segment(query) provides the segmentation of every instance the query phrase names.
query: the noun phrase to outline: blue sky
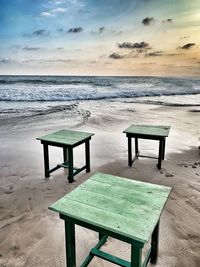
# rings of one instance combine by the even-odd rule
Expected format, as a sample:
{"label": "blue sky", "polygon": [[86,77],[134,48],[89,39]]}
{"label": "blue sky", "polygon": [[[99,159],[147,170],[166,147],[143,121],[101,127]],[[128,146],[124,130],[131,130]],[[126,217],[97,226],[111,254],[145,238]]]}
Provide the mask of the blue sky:
{"label": "blue sky", "polygon": [[200,72],[200,38],[199,34],[200,26],[200,0],[194,0],[105,0],[28,0],[0,0],[0,74],[41,74],[82,75],[127,75],[198,76]]}

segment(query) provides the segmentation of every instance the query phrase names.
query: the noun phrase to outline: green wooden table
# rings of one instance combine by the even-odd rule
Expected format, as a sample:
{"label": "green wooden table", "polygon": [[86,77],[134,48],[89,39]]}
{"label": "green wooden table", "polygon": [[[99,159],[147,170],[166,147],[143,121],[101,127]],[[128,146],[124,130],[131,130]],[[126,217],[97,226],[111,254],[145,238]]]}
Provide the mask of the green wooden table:
{"label": "green wooden table", "polygon": [[[157,166],[160,170],[161,168],[162,160],[164,160],[165,154],[165,149],[166,137],[168,137],[170,129],[170,126],[156,125],[145,125],[133,124],[125,130],[123,132],[124,134],[125,132],[128,139],[128,166],[132,166],[133,162],[139,157],[148,158],[158,159],[158,163]],[[138,139],[142,139],[157,140],[159,141],[159,150],[158,157],[154,157],[150,156],[142,155],[139,152],[138,143]],[[135,156],[132,160],[132,138],[135,138]]]}
{"label": "green wooden table", "polygon": [[[80,267],[88,266],[94,256],[96,256],[121,266],[128,267],[146,267],[150,259],[152,263],[156,263],[158,252],[158,239],[159,221],[162,211],[169,196],[171,188],[163,186],[136,181],[101,173],[97,173],[74,190],[59,200],[48,208],[59,213],[61,219],[65,220],[66,251],[67,267],[76,267],[75,237],[75,224],[82,226],[95,231],[99,233],[99,243],[91,250],[89,255]],[[112,237],[131,244],[131,260],[130,262],[111,255],[99,249],[106,241],[108,236]],[[145,258],[144,262],[142,262],[142,251],[144,244],[148,242],[151,237],[151,246]]]}
{"label": "green wooden table", "polygon": [[[43,145],[44,157],[44,161],[45,177],[48,178],[50,174],[51,173],[56,170],[62,167],[67,168],[69,169],[68,179],[70,183],[74,181],[74,176],[86,168],[86,172],[90,172],[90,143],[91,137],[95,134],[91,133],[82,132],[67,130],[62,130],[55,132],[38,138],[36,139],[40,140]],[[48,146],[54,146],[63,148],[63,156],[64,162],[59,164],[53,168],[49,170],[49,155]],[[73,153],[73,149],[84,143],[85,143],[85,150],[86,164],[82,168],[78,168],[74,167]]]}

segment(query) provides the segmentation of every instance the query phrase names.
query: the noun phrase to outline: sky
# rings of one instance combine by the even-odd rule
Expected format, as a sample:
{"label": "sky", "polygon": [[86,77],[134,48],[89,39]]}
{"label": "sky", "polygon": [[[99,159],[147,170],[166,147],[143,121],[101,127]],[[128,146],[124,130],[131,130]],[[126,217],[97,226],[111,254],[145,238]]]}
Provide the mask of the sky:
{"label": "sky", "polygon": [[140,76],[200,76],[200,0],[93,0],[0,0],[0,74],[63,75]]}

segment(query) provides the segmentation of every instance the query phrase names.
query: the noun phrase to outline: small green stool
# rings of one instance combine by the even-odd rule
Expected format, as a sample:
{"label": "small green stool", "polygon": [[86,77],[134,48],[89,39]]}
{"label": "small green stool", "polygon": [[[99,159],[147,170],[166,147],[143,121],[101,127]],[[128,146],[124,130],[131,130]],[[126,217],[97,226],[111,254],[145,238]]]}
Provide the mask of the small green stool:
{"label": "small green stool", "polygon": [[[159,221],[163,209],[171,191],[171,188],[163,186],[136,181],[101,173],[97,173],[85,182],[59,200],[48,208],[59,213],[61,219],[65,220],[66,254],[67,267],[76,267],[75,237],[75,224],[90,229],[99,233],[99,241],[97,245],[91,249],[90,254],[80,266],[87,267],[95,255],[96,256],[120,266],[129,267],[146,267],[149,261],[156,264],[158,253]],[[108,236],[112,237],[131,244],[131,262],[125,260],[109,254],[100,250],[101,246],[106,242]],[[144,244],[148,242],[151,237],[151,246],[143,262],[142,261],[142,251]]]}
{"label": "small green stool", "polygon": [[[40,140],[43,145],[44,157],[44,163],[45,177],[48,178],[52,172],[62,167],[67,168],[68,168],[69,172],[68,177],[69,182],[72,183],[74,180],[74,176],[76,175],[83,170],[86,169],[86,172],[90,172],[90,143],[91,137],[95,134],[91,133],[82,132],[67,130],[62,130],[55,132],[38,138],[36,139]],[[63,148],[63,156],[64,162],[58,165],[51,169],[49,169],[49,155],[48,146],[54,146]],[[79,168],[74,167],[73,153],[73,149],[84,143],[85,143],[85,151],[86,163],[83,167]]]}
{"label": "small green stool", "polygon": [[[165,149],[166,137],[168,137],[170,129],[170,126],[154,125],[145,125],[133,124],[125,130],[123,132],[124,134],[125,132],[128,139],[128,165],[131,166],[135,160],[136,159],[140,157],[158,159],[158,163],[157,165],[158,169],[161,169],[162,160],[164,160],[165,154]],[[138,144],[138,139],[142,139],[157,140],[159,141],[159,150],[158,157],[159,158],[150,156],[142,155],[139,153]],[[132,138],[135,138],[135,156],[132,160]]]}

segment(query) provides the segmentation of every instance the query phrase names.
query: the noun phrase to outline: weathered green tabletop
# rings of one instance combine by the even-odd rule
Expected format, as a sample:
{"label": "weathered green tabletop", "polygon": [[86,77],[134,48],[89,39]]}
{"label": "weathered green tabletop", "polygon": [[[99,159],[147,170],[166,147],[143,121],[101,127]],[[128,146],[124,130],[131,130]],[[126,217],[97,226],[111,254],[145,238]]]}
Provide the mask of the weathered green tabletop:
{"label": "weathered green tabletop", "polygon": [[[138,158],[138,157],[149,158],[153,158],[158,159],[158,163],[157,166],[160,170],[161,168],[162,160],[164,160],[165,153],[165,149],[166,137],[168,137],[170,129],[170,126],[156,125],[147,125],[133,124],[125,130],[123,132],[124,134],[125,132],[128,139],[128,163],[131,167],[134,161],[134,160]],[[159,142],[159,149],[158,158],[149,156],[142,155],[139,153],[138,144],[138,138],[143,139],[158,140]],[[135,156],[132,160],[132,138],[135,138]]]}
{"label": "weathered green tabletop", "polygon": [[[90,143],[91,138],[94,134],[93,133],[89,133],[76,131],[66,130],[64,129],[59,131],[40,137],[36,139],[40,140],[43,145],[44,155],[44,159],[45,177],[49,177],[50,173],[62,167],[70,169],[69,170],[69,177],[68,175],[69,182],[73,182],[73,177],[80,172],[85,169],[86,169],[86,173],[90,171]],[[58,165],[50,170],[49,167],[49,156],[48,147],[49,145],[53,146],[62,147],[63,149],[63,154],[64,162]],[[78,168],[74,167],[73,160],[73,148],[77,147],[85,142],[85,147],[86,165],[81,168]]]}
{"label": "weathered green tabletop", "polygon": [[[97,173],[81,185],[49,207],[50,209],[59,213],[61,218],[65,220],[66,238],[67,267],[72,267],[76,266],[75,246],[75,230],[74,225],[77,224],[95,231],[99,233],[99,243],[93,248],[81,267],[87,266],[94,256],[97,256],[121,266],[132,267],[137,267],[146,266],[149,260],[153,263],[157,261],[158,245],[158,239],[159,219],[165,204],[170,194],[171,188],[163,186],[136,181],[101,173]],[[99,250],[102,245],[106,242],[107,236],[110,236],[131,244],[132,248],[131,259],[131,263]],[[152,235],[151,247],[142,264],[142,249],[144,244],[148,242]]]}

